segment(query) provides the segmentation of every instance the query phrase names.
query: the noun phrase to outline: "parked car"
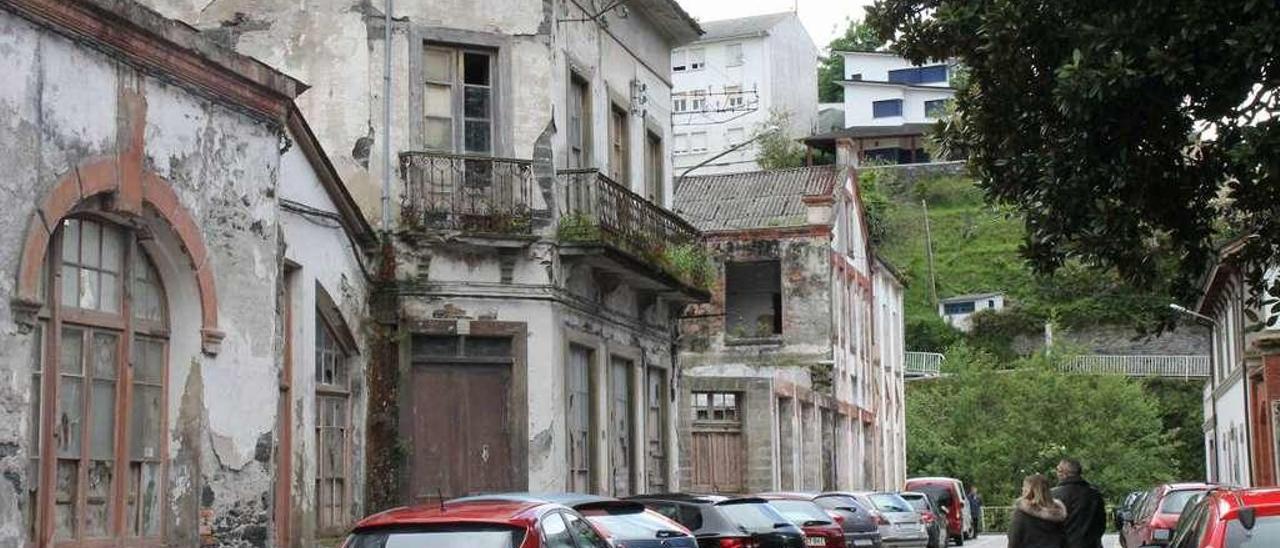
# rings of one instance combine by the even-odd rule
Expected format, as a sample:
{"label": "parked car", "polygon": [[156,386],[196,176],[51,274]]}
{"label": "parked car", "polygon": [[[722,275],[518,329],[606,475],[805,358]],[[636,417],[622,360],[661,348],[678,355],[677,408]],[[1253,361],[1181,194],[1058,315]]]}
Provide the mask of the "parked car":
{"label": "parked car", "polygon": [[807,546],[826,548],[846,548],[846,539],[841,526],[836,523],[836,518],[829,514],[822,508],[810,500],[803,500],[774,495],[760,495],[780,514],[790,522],[800,528],[805,533]]}
{"label": "parked car", "polygon": [[774,495],[806,497],[831,513],[843,528],[847,544],[852,548],[882,548],[883,544],[877,520],[878,512],[871,506],[859,501],[851,496],[835,493],[820,494],[816,495],[805,493],[776,493]]}
{"label": "parked car", "polygon": [[1268,548],[1280,546],[1280,489],[1273,488],[1239,489],[1220,488],[1208,491],[1186,508],[1169,544],[1169,548]]}
{"label": "parked car", "polygon": [[572,493],[498,493],[456,499],[452,502],[461,502],[483,500],[527,500],[553,502],[572,508],[588,519],[614,548],[697,548],[697,543],[690,531],[683,526],[635,501],[625,501],[610,497]]}
{"label": "parked car", "polygon": [[1146,491],[1134,491],[1127,494],[1121,503],[1114,507],[1112,516],[1114,527],[1118,532],[1123,529],[1124,522],[1128,520],[1131,513]]}
{"label": "parked car", "polygon": [[967,501],[964,484],[959,479],[944,477],[920,477],[906,479],[904,490],[909,491],[926,493],[933,498],[940,508],[944,509],[946,515],[948,535],[957,545],[963,545],[964,541],[974,537],[974,531],[971,510]]}
{"label": "parked car", "polygon": [[929,535],[928,548],[945,548],[948,540],[944,515],[931,497],[924,493],[910,491],[900,493],[901,497],[909,503],[920,515],[922,521],[925,525]]}
{"label": "parked car", "polygon": [[885,492],[834,492],[825,494],[843,495],[852,497],[867,507],[873,509],[882,540],[882,545],[888,548],[926,548],[928,541],[928,532],[920,517],[908,503],[895,493]]}
{"label": "parked car", "polygon": [[1130,514],[1131,519],[1127,521],[1121,531],[1124,546],[1132,548],[1149,545],[1168,545],[1183,509],[1189,499],[1215,488],[1215,484],[1201,483],[1174,483],[1158,485],[1149,491],[1137,511]]}
{"label": "parked car", "polygon": [[756,497],[744,497],[732,498],[724,496],[675,493],[642,495],[625,498],[641,503],[650,509],[684,526],[695,535],[699,548],[805,548],[805,532],[788,521],[763,499]]}
{"label": "parked car", "polygon": [[595,527],[574,510],[556,503],[532,500],[477,500],[444,502],[397,508],[374,514],[358,522],[343,544],[343,548],[390,548],[412,546],[428,546],[432,548],[610,548],[609,544]]}

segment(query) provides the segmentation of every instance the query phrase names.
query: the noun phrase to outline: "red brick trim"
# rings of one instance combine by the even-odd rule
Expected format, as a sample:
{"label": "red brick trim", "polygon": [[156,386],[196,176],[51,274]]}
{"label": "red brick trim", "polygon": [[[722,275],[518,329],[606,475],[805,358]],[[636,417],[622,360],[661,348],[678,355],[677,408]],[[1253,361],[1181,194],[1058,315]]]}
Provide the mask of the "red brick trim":
{"label": "red brick trim", "polygon": [[[81,204],[102,194],[112,197],[113,211],[119,214],[137,216],[128,207],[115,207],[127,201],[129,196],[138,196],[139,202],[149,204],[169,225],[181,243],[184,252],[190,260],[200,298],[202,347],[204,353],[217,354],[223,334],[218,328],[217,296],[212,268],[208,261],[208,253],[197,224],[189,211],[181,203],[170,185],[156,174],[132,168],[131,152],[124,152],[119,157],[96,158],[87,160],[63,176],[41,202],[29,221],[18,272],[16,296],[13,303],[16,311],[39,310],[38,290],[41,267],[46,255],[50,239],[59,222]],[[29,321],[34,322],[34,314],[30,314]]]}

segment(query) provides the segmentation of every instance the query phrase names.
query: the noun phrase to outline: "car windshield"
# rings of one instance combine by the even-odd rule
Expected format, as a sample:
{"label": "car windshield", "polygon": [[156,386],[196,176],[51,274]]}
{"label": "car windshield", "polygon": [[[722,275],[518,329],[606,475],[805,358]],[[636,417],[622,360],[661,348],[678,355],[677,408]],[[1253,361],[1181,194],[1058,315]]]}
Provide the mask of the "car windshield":
{"label": "car windshield", "polygon": [[658,515],[647,512],[615,515],[611,515],[599,510],[590,510],[583,512],[590,521],[611,535],[619,539],[626,540],[652,539],[662,537],[673,536],[673,533],[686,534],[676,525]]}
{"label": "car windshield", "polygon": [[1228,521],[1224,548],[1272,548],[1280,545],[1280,516],[1260,516],[1252,529],[1246,530],[1238,520]]}
{"label": "car windshield", "polygon": [[862,507],[855,498],[839,495],[829,495],[816,498],[814,502],[824,508],[831,509],[845,509],[856,512]]}
{"label": "car windshield", "polygon": [[726,504],[722,503],[716,506],[734,523],[747,531],[756,532],[762,532],[773,531],[779,523],[785,524],[789,522],[766,503],[750,502],[731,502]]}
{"label": "car windshield", "polygon": [[345,546],[349,548],[517,548],[523,540],[523,529],[494,525],[484,526],[419,527],[380,529],[354,532],[349,538]]}
{"label": "car windshield", "polygon": [[831,523],[831,518],[822,509],[812,502],[799,500],[772,500],[768,503],[790,522],[800,526],[807,523],[818,522]]}
{"label": "car windshield", "polygon": [[911,490],[924,493],[931,497],[941,505],[945,505],[949,504],[952,498],[951,492],[949,488],[942,486],[930,484],[911,487]]}
{"label": "car windshield", "polygon": [[1198,495],[1205,493],[1205,490],[1185,490],[1181,491],[1174,491],[1167,494],[1161,502],[1160,513],[1169,514],[1180,514],[1186,505],[1187,501]]}
{"label": "car windshield", "polygon": [[869,497],[877,509],[886,512],[913,512],[911,505],[898,495],[890,493],[877,493],[869,495]]}

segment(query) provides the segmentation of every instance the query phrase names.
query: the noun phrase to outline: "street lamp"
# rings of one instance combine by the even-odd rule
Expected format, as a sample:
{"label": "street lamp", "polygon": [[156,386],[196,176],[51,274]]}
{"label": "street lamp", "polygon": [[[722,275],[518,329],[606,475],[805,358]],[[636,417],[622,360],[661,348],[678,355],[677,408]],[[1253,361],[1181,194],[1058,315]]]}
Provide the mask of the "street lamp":
{"label": "street lamp", "polygon": [[[1217,388],[1216,383],[1217,374],[1216,353],[1215,345],[1217,331],[1219,324],[1214,318],[1192,310],[1175,303],[1170,303],[1168,307],[1177,312],[1208,323],[1212,326],[1210,336],[1210,386],[1211,390],[1210,399],[1213,410],[1214,425],[1213,430],[1213,446],[1209,451],[1217,452],[1217,430],[1218,405],[1216,392]],[[1218,459],[1216,454],[1207,455],[1215,465],[1212,470],[1214,478],[1205,478],[1211,481],[1215,481],[1220,477],[1216,464]]]}

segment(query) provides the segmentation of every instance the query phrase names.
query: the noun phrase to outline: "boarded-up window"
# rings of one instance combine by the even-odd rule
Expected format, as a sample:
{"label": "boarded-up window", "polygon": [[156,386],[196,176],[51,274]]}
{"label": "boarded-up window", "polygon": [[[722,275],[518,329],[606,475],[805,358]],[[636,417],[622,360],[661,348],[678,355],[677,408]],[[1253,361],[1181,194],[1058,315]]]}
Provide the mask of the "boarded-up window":
{"label": "boarded-up window", "polygon": [[768,337],[782,334],[782,302],[780,264],[776,261],[736,262],[727,263],[725,269],[725,310],[726,336],[730,338],[745,338]]}
{"label": "boarded-up window", "polygon": [[493,54],[489,51],[429,45],[423,48],[422,110],[423,122],[423,142],[428,150],[489,154],[493,152],[494,108]]}
{"label": "boarded-up window", "polygon": [[590,348],[571,344],[567,368],[566,390],[567,426],[569,437],[569,475],[566,488],[569,492],[588,493],[592,490],[591,421],[592,393],[590,379],[590,372],[594,358],[594,353]]}
{"label": "boarded-up window", "polygon": [[632,372],[634,365],[632,361],[614,356],[611,363],[610,382],[609,430],[612,488],[614,496],[627,496],[634,492],[632,474],[635,467],[633,462],[634,434],[632,415],[633,404],[632,391]]}
{"label": "boarded-up window", "polygon": [[350,443],[350,377],[347,351],[342,348],[334,328],[321,311],[317,309],[315,330],[316,436],[317,449],[316,494],[317,527],[323,531],[339,530],[346,527],[351,518],[349,510],[350,466],[348,458]]}
{"label": "boarded-up window", "polygon": [[[103,539],[158,538],[161,533],[160,509],[164,498],[164,482],[166,417],[164,413],[167,376],[167,320],[164,295],[159,278],[132,230],[89,217],[62,220],[50,243],[41,286],[42,304],[31,357],[32,406],[30,475],[27,520],[31,538],[51,538],[68,547]],[[42,397],[52,390],[53,399]]]}

